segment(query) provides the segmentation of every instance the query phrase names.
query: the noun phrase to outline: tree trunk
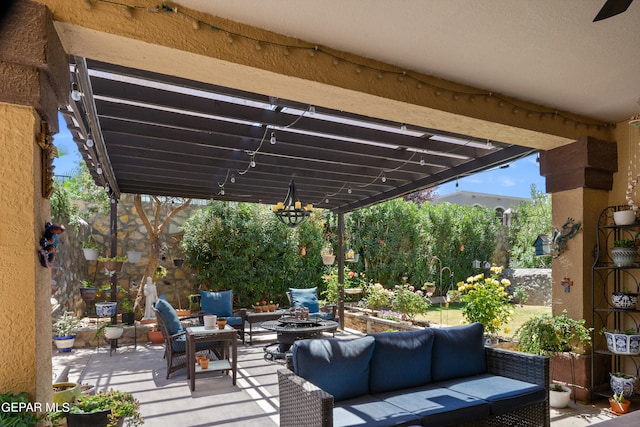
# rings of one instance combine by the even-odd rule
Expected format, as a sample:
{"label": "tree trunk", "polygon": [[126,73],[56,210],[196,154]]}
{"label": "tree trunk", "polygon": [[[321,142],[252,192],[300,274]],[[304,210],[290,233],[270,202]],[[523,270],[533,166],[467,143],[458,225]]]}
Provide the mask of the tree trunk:
{"label": "tree trunk", "polygon": [[[171,220],[176,214],[189,206],[191,199],[182,200],[182,203],[169,203],[176,200],[172,198],[162,198],[155,196],[150,196],[152,203],[151,202],[153,223],[150,220],[143,207],[141,195],[137,194],[134,197],[134,204],[137,212],[146,228],[149,238],[150,253],[147,265],[144,270],[134,304],[134,309],[137,318],[140,318],[144,312],[144,304],[141,302],[144,295],[144,288],[147,277],[153,278],[155,271],[159,264],[159,254],[162,237]],[[162,210],[169,212],[165,218],[161,220]],[[164,210],[169,205],[170,209]]]}

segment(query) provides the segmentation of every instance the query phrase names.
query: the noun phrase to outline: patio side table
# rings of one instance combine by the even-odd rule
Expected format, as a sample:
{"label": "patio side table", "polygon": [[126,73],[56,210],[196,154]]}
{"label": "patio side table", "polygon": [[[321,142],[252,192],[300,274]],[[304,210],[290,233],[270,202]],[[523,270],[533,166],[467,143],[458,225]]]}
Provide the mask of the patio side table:
{"label": "patio side table", "polygon": [[[281,318],[288,310],[281,309],[283,310],[277,310],[273,312],[248,312],[246,315],[246,320],[249,324],[249,344],[252,345],[252,340],[254,333],[251,326],[255,323],[260,323],[271,320],[276,320]],[[271,333],[272,331],[258,331],[254,334],[265,333]],[[245,342],[243,336],[243,343]]]}
{"label": "patio side table", "polygon": [[[238,338],[236,329],[228,325],[223,329],[207,329],[203,326],[189,327],[186,330],[186,346],[187,368],[187,376],[190,381],[191,392],[195,390],[195,376],[199,373],[215,371],[232,371],[232,384],[236,386],[237,368],[237,340]],[[223,344],[223,350],[222,359],[210,361],[207,369],[203,369],[199,366],[196,366],[195,356],[196,352],[196,344],[204,342],[214,342],[220,340]],[[231,352],[228,350],[231,346]]]}

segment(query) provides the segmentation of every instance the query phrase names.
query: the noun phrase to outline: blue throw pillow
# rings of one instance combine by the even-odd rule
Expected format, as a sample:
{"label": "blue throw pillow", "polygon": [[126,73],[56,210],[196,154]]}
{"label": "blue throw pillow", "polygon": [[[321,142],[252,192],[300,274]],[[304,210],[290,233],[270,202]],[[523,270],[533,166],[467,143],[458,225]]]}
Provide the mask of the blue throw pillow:
{"label": "blue throw pillow", "polygon": [[432,350],[434,339],[434,333],[430,328],[406,332],[386,332],[369,335],[375,339],[375,346],[371,361],[370,388],[370,393],[380,393],[414,387],[425,385],[431,382],[431,370]]}
{"label": "blue throw pillow", "polygon": [[200,290],[201,300],[201,309],[204,313],[217,315],[219,317],[227,317],[232,316],[232,297],[233,299],[232,290],[217,292],[211,292]]}
{"label": "blue throw pillow", "polygon": [[335,401],[344,400],[368,394],[369,390],[369,365],[375,342],[373,337],[369,336],[352,340],[330,339],[317,339],[299,340],[294,343],[292,351],[294,372],[317,386],[333,396]]}
{"label": "blue throw pillow", "polygon": [[291,300],[292,307],[307,307],[310,313],[315,313],[319,312],[319,305],[317,295],[317,287],[312,288],[304,289],[289,288]]}
{"label": "blue throw pillow", "polygon": [[158,299],[155,303],[155,308],[159,311],[167,326],[168,331],[170,335],[172,335],[183,331],[183,328],[181,324],[178,316],[175,310],[166,300],[162,299]]}
{"label": "blue throw pillow", "polygon": [[478,323],[467,325],[445,328],[433,328],[434,336],[432,355],[431,373],[433,382],[483,374],[487,372],[484,344],[483,324]]}

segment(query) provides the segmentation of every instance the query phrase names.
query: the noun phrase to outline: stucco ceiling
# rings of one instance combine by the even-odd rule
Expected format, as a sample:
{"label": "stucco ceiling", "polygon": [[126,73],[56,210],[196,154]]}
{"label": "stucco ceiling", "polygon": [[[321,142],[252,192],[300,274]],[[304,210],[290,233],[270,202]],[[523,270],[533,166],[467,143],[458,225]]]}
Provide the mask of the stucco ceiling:
{"label": "stucco ceiling", "polygon": [[414,71],[427,74],[608,122],[618,122],[637,112],[637,101],[640,94],[640,56],[637,52],[640,41],[640,1],[633,2],[626,12],[596,23],[592,22],[605,0],[343,0],[251,0],[239,1],[217,0],[177,0],[179,5],[329,47],[378,60]]}

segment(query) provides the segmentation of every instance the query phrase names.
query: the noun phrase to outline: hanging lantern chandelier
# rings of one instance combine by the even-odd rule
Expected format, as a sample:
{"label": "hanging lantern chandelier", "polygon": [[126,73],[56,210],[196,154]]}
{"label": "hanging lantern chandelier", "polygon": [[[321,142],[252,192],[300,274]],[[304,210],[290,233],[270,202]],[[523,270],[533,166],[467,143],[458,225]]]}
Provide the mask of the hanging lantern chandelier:
{"label": "hanging lantern chandelier", "polygon": [[302,204],[297,195],[295,186],[295,182],[291,179],[288,192],[284,202],[280,202],[275,205],[273,209],[275,214],[281,222],[289,227],[294,228],[305,222],[310,215],[313,208],[312,204],[307,204],[303,209]]}

